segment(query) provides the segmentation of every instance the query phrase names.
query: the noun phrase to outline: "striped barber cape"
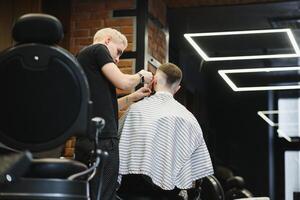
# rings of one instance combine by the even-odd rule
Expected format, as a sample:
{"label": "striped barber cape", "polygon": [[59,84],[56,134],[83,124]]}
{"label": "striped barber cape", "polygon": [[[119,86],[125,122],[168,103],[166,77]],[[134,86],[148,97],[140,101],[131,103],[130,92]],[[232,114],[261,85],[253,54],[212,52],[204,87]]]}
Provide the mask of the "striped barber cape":
{"label": "striped barber cape", "polygon": [[146,98],[132,105],[128,111],[120,122],[120,130],[121,134],[120,143],[120,167],[119,171],[120,175],[133,174],[141,174],[149,176],[154,184],[165,190],[171,190],[175,187],[182,189],[186,189],[191,188],[194,181],[206,176],[213,174],[213,170],[209,153],[202,135],[202,131],[196,119],[186,108],[173,98],[172,94],[165,92],[157,92],[156,94]]}

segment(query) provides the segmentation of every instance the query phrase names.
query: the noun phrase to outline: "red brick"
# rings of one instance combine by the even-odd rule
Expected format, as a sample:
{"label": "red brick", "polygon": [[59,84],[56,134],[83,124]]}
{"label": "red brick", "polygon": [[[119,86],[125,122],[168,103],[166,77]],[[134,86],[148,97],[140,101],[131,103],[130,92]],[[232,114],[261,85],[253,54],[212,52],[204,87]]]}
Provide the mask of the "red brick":
{"label": "red brick", "polygon": [[92,43],[92,38],[76,38],[75,41],[75,45],[88,45]]}
{"label": "red brick", "polygon": [[124,50],[127,51],[133,51],[133,44],[132,43],[128,43],[128,47]]}
{"label": "red brick", "polygon": [[77,21],[82,20],[86,20],[90,19],[91,13],[84,12],[80,12],[72,15],[72,19]]}
{"label": "red brick", "polygon": [[[126,51],[132,51],[135,46],[135,31],[134,26],[135,21],[133,17],[122,17],[112,18],[112,10],[135,8],[135,3],[137,0],[87,0],[72,0],[71,28],[70,49],[72,53],[76,54],[84,47],[92,42],[93,35],[100,29],[106,27],[111,27],[115,28],[127,36],[129,44]],[[164,33],[156,25],[150,21],[148,28],[148,41],[149,53],[153,54],[155,58],[161,62],[165,62],[165,52],[167,43],[166,42]],[[122,59],[118,65],[122,72],[130,74],[133,73],[134,59]],[[160,20],[165,16],[164,11],[158,8],[162,2],[157,2],[157,0],[151,0],[154,8],[153,10],[154,16]],[[124,95],[132,92],[130,91],[117,90],[118,94]]]}
{"label": "red brick", "polygon": [[110,27],[115,26],[133,26],[133,18],[131,17],[126,18],[128,17],[124,18],[120,18],[106,19],[104,21],[104,26]]}
{"label": "red brick", "polygon": [[76,21],[71,18],[72,21],[71,22],[70,29],[73,30],[75,29],[76,25]]}
{"label": "red brick", "polygon": [[70,40],[70,45],[74,46],[75,44],[75,38],[71,37]]}
{"label": "red brick", "polygon": [[148,3],[149,9],[148,9],[151,14],[161,23],[165,26],[166,26],[166,3],[164,1],[150,0]]}
{"label": "red brick", "polygon": [[132,43],[133,41],[133,35],[125,35],[128,41],[128,43]]}
{"label": "red brick", "polygon": [[77,30],[73,31],[71,35],[73,36],[71,37],[90,37],[90,30],[88,29],[80,29],[82,30]]}
{"label": "red brick", "polygon": [[93,12],[91,14],[90,19],[95,20],[100,19],[104,19],[109,17],[110,16],[110,12],[104,10],[100,12],[95,12],[97,13]]}
{"label": "red brick", "polygon": [[73,54],[76,55],[81,49],[81,47],[79,46],[75,46],[75,45],[71,47],[69,51]]}
{"label": "red brick", "polygon": [[124,34],[133,34],[133,26],[121,26],[120,32]]}
{"label": "red brick", "polygon": [[111,27],[119,31],[121,30],[121,27],[119,26],[113,26],[115,27]]}
{"label": "red brick", "polygon": [[[94,27],[90,29],[90,33],[92,37],[94,36],[97,31],[103,28],[105,28],[105,26],[101,25],[103,26]],[[104,24],[103,22],[102,24]]]}
{"label": "red brick", "polygon": [[86,21],[79,21],[77,22],[76,22],[75,26],[75,30],[78,29],[87,29],[91,27],[89,23]]}
{"label": "red brick", "polygon": [[106,0],[106,8],[112,10],[129,9],[134,8],[136,7],[135,3],[135,0],[125,0],[127,1],[121,0]]}
{"label": "red brick", "polygon": [[92,7],[92,5],[84,3],[78,3],[80,4],[76,4],[73,8],[73,12],[76,13],[88,12],[91,11]]}
{"label": "red brick", "polygon": [[92,28],[99,27],[103,26],[103,20],[87,20],[85,21],[80,21],[76,22],[76,29],[81,29]]}
{"label": "red brick", "polygon": [[86,12],[96,12],[94,11],[102,12],[100,11],[105,10],[105,6],[103,2],[99,1],[94,1],[92,2],[88,2],[75,4],[73,8],[73,10],[75,13]]}
{"label": "red brick", "polygon": [[133,60],[131,59],[121,59],[119,63],[118,62],[118,66],[121,68],[122,67],[126,67],[130,66],[131,67],[133,63]]}
{"label": "red brick", "polygon": [[131,66],[129,67],[124,67],[120,68],[121,71],[126,74],[132,74],[132,70],[133,71]]}

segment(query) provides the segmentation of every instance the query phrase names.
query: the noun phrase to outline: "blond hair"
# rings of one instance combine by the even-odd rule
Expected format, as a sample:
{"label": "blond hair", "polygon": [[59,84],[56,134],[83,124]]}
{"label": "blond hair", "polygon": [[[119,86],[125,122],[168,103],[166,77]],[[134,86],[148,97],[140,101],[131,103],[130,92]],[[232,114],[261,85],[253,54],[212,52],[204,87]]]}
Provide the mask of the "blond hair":
{"label": "blond hair", "polygon": [[123,43],[126,48],[128,44],[128,42],[126,36],[122,34],[122,33],[115,29],[111,28],[104,28],[99,30],[98,30],[94,36],[94,42],[97,41],[102,41],[105,37],[110,36],[113,41],[117,43]]}
{"label": "blond hair", "polygon": [[175,83],[180,83],[180,82],[182,78],[182,72],[180,68],[176,65],[172,63],[166,63],[159,66],[158,69],[159,70],[166,74],[167,77],[166,82],[167,80],[167,84],[171,85]]}

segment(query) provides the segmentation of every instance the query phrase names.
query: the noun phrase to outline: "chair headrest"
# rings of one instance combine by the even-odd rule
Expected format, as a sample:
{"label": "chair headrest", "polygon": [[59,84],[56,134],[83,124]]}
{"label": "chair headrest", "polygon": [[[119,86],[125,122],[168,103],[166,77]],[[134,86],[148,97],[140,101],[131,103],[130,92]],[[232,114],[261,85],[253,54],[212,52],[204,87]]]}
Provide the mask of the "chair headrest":
{"label": "chair headrest", "polygon": [[[59,21],[51,16],[37,14],[33,15],[25,15],[18,20],[14,30],[19,41],[32,43],[22,43],[7,49],[0,53],[0,90],[1,94],[0,103],[0,142],[10,148],[21,150],[27,149],[33,152],[40,152],[46,150],[52,149],[62,144],[72,136],[87,136],[87,132],[89,117],[90,94],[87,79],[82,68],[74,56],[57,45],[49,45],[45,44],[45,40],[52,43],[58,41],[61,34],[58,34],[61,30]],[[31,29],[36,29],[36,33]],[[29,33],[35,34],[33,37]]]}
{"label": "chair headrest", "polygon": [[19,43],[32,43],[32,42],[36,43],[53,44],[57,44],[63,37],[63,28],[61,22],[56,18],[50,15],[44,14],[40,14],[36,13],[38,14],[28,14],[24,15],[18,19],[14,26],[12,31],[12,35],[15,41]]}
{"label": "chair headrest", "polygon": [[227,179],[226,183],[228,188],[243,188],[245,184],[243,177],[237,176],[232,176],[234,177],[229,177],[231,178]]}

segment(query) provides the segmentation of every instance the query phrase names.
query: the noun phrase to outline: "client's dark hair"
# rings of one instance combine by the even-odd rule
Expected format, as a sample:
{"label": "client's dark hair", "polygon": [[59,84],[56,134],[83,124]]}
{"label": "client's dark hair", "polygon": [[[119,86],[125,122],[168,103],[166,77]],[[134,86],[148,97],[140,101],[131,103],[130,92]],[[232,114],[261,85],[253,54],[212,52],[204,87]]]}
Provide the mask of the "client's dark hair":
{"label": "client's dark hair", "polygon": [[167,76],[167,84],[171,85],[176,82],[180,82],[182,78],[182,72],[180,68],[176,65],[172,63],[165,63],[158,67],[158,70],[160,70],[166,74]]}

